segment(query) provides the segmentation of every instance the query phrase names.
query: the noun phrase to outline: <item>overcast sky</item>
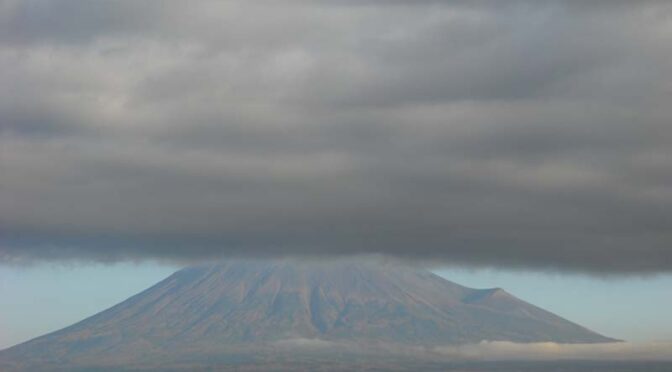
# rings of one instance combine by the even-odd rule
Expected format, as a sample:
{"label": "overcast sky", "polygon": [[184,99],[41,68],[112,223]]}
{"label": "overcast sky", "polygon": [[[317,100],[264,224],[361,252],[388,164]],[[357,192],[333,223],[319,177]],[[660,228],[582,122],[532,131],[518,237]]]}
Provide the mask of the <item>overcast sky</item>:
{"label": "overcast sky", "polygon": [[263,1],[178,1],[0,0],[0,263],[9,264],[29,262],[154,260],[191,261],[230,256],[340,255],[358,253],[380,253],[408,260],[470,266],[619,274],[672,272],[672,25],[672,3],[664,1]]}

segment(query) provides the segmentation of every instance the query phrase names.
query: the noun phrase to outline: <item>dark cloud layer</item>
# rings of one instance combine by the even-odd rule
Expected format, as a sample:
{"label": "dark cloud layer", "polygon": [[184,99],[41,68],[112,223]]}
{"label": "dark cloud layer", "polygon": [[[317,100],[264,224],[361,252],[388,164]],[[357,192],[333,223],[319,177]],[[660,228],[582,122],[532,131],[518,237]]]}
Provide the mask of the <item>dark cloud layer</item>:
{"label": "dark cloud layer", "polygon": [[344,1],[204,1],[197,4],[173,1],[118,2],[10,0],[0,3],[0,261],[165,259],[196,260],[235,255],[253,256],[375,254],[440,263],[611,273],[672,272],[672,83],[672,5],[666,2],[572,1]]}

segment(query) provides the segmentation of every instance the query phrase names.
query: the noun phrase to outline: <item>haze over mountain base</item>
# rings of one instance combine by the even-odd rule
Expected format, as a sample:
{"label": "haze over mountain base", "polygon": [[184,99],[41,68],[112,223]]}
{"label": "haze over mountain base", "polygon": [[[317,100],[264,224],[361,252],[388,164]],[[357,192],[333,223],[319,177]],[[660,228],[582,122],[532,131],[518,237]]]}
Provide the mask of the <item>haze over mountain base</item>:
{"label": "haze over mountain base", "polygon": [[385,369],[410,363],[444,363],[448,360],[475,358],[459,351],[462,346],[490,342],[593,344],[617,341],[603,336],[521,300],[500,289],[472,289],[448,281],[428,271],[399,265],[352,261],[325,262],[286,261],[233,261],[216,265],[190,268],[179,271],[152,287],[111,308],[69,327],[0,352],[0,364],[19,369],[37,366],[41,369],[80,366],[144,368],[192,368],[211,365],[280,365],[284,363],[363,363]]}

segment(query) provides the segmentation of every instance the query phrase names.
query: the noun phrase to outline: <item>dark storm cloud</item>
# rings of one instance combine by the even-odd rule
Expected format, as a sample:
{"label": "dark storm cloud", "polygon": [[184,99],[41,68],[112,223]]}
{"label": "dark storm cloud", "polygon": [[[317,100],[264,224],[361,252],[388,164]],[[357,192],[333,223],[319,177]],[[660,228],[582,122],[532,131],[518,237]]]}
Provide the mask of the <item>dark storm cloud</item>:
{"label": "dark storm cloud", "polygon": [[1,262],[74,259],[110,261],[144,259],[197,260],[229,256],[340,255],[377,252],[403,259],[457,264],[610,273],[664,272],[672,270],[672,86],[665,77],[671,75],[672,7],[665,2],[549,1],[426,1],[362,2],[306,1],[145,2],[7,1],[0,3],[0,194]]}

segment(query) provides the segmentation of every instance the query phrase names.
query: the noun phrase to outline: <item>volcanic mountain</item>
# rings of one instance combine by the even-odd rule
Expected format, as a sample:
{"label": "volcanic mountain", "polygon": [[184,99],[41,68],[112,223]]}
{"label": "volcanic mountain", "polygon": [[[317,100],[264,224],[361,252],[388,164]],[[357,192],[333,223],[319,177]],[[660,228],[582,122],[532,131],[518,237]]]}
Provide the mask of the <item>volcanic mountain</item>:
{"label": "volcanic mountain", "polygon": [[148,289],[115,306],[71,326],[0,352],[0,365],[20,367],[30,363],[43,366],[97,365],[133,365],[165,363],[201,363],[215,360],[219,362],[270,355],[278,350],[298,349],[355,351],[421,348],[499,340],[521,342],[593,343],[614,341],[521,300],[501,289],[472,289],[448,281],[428,271],[392,264],[346,261],[323,263],[287,261],[236,261],[215,265],[183,269]]}

